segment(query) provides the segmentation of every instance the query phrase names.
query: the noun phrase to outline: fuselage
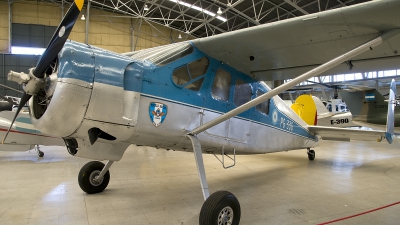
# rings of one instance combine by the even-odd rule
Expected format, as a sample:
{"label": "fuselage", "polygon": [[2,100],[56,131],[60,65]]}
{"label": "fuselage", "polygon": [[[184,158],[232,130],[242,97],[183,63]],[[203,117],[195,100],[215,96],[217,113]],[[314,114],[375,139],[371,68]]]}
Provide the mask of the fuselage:
{"label": "fuselage", "polygon": [[[215,118],[268,91],[269,87],[263,82],[259,82],[223,63],[205,55],[188,42],[170,45],[150,50],[139,51],[129,56],[120,55],[87,45],[68,41],[59,55],[59,63],[57,83],[51,100],[46,109],[35,106],[35,98],[30,102],[33,124],[44,133],[50,133],[57,136],[84,139],[88,139],[88,130],[96,129],[109,135],[99,136],[98,141],[109,143],[116,141],[175,150],[191,151],[191,142],[185,135],[193,129]],[[237,154],[255,154],[313,147],[319,139],[306,129],[306,123],[293,112],[279,97],[275,96],[268,101],[220,124],[198,135],[204,152],[217,153],[224,147],[225,152],[232,152],[234,148]]]}

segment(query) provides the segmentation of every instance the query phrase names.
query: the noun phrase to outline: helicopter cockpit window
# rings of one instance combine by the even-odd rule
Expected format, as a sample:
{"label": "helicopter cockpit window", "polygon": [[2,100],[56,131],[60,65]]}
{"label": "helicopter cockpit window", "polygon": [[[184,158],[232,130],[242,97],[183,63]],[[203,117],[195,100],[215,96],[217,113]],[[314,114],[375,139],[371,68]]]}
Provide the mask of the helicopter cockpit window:
{"label": "helicopter cockpit window", "polygon": [[229,100],[229,95],[231,79],[231,75],[226,71],[221,69],[218,69],[215,76],[214,81],[212,88],[212,97],[217,100],[219,101],[223,101],[225,102]]}
{"label": "helicopter cockpit window", "polygon": [[236,81],[234,95],[234,104],[237,106],[239,106],[247,102],[251,99],[252,89],[251,91],[251,86],[242,81],[242,80],[239,79],[237,80]]}
{"label": "helicopter cockpit window", "polygon": [[328,104],[327,107],[328,111],[331,112],[332,112],[332,108],[331,104]]}
{"label": "helicopter cockpit window", "polygon": [[199,59],[181,67],[175,70],[174,71],[172,75],[172,79],[174,83],[178,86],[195,91],[199,90],[203,82],[206,73],[208,68],[209,63],[208,58],[204,57]]}
{"label": "helicopter cockpit window", "polygon": [[[264,114],[268,115],[269,111],[269,109],[270,99],[267,99],[269,100],[263,102],[256,106],[256,110]],[[258,97],[265,93],[259,90],[257,90],[257,97]]]}

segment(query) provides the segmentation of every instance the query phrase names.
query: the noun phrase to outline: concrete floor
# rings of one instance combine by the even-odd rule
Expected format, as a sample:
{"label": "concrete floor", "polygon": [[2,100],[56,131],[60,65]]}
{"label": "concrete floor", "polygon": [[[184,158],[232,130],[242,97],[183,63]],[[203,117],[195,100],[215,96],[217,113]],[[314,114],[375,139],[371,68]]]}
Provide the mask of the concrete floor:
{"label": "concrete floor", "polygon": [[[159,150],[152,148],[130,146],[122,160],[111,167],[111,179],[107,189],[100,194],[88,195],[82,192],[77,181],[77,176],[80,169],[88,160],[70,156],[64,147],[52,147],[40,147],[45,154],[44,158],[38,158],[35,152],[0,152],[0,224],[157,224],[190,225],[198,224],[198,216],[203,201],[193,153]],[[204,155],[206,170],[210,191],[227,190],[235,194],[241,203],[241,224],[247,225],[272,224],[316,224],[360,213],[400,201],[400,147],[381,143],[353,142],[349,143],[331,142],[322,142],[316,149],[316,160],[309,162],[305,150],[259,155],[237,156],[237,165],[225,171],[213,155]],[[399,204],[383,209],[333,224],[400,224]]]}

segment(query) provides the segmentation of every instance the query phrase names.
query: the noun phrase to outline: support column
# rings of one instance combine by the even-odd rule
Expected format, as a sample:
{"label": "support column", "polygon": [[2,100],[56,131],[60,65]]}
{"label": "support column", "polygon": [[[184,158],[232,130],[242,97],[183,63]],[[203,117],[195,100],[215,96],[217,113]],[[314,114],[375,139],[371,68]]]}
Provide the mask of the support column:
{"label": "support column", "polygon": [[143,18],[141,18],[139,26],[139,28],[136,38],[135,45],[133,49],[133,51],[137,51],[136,50],[137,45],[141,30],[141,26],[142,24]]}
{"label": "support column", "polygon": [[86,19],[85,24],[85,43],[88,44],[88,35],[89,27],[90,11],[90,2],[92,1],[88,0],[87,7]]}
{"label": "support column", "polygon": [[135,47],[134,36],[134,29],[132,23],[132,18],[130,18],[130,25],[131,33],[131,37],[130,41],[131,49],[132,52],[135,51]]}
{"label": "support column", "polygon": [[62,0],[61,3],[61,21],[64,17],[64,0]]}
{"label": "support column", "polygon": [[10,0],[8,4],[9,4],[9,36],[8,49],[8,53],[11,53],[12,39],[12,3]]}
{"label": "support column", "polygon": [[[321,86],[321,90],[323,95],[324,100],[329,100],[326,95],[325,91],[325,87],[323,86]],[[322,83],[322,81],[320,76],[318,76],[319,83],[323,84]]]}

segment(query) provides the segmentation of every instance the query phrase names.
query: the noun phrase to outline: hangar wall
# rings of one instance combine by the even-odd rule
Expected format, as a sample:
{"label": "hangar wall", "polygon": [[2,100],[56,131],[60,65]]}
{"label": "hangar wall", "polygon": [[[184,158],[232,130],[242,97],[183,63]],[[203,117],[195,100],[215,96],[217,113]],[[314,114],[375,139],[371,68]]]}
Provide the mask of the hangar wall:
{"label": "hangar wall", "polygon": [[8,15],[8,3],[2,2],[0,2],[0,51],[1,53],[8,52],[8,44],[9,34]]}
{"label": "hangar wall", "polygon": [[[171,43],[183,40],[178,38],[179,32],[163,26],[155,24],[150,24],[145,21],[140,22],[139,20],[123,17],[119,14],[115,14],[92,8],[91,7],[89,20],[88,43],[108,50],[120,53],[125,52],[129,52],[133,49],[132,45],[136,46],[135,50],[139,50],[147,48],[154,47]],[[12,23],[35,24],[50,26],[58,26],[61,19],[61,14],[62,10],[60,5],[55,3],[48,3],[33,1],[26,1],[22,2],[16,2],[12,3]],[[0,53],[8,53],[8,39],[9,34],[8,21],[8,3],[0,2]],[[85,42],[86,24],[86,20],[81,20],[80,15],[69,37],[70,39],[81,42]],[[86,15],[86,4],[81,12]],[[65,14],[69,7],[66,3],[64,9]],[[139,36],[138,40],[135,39]]]}

